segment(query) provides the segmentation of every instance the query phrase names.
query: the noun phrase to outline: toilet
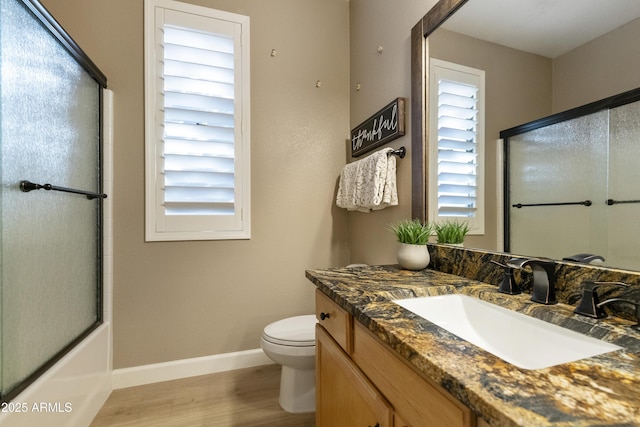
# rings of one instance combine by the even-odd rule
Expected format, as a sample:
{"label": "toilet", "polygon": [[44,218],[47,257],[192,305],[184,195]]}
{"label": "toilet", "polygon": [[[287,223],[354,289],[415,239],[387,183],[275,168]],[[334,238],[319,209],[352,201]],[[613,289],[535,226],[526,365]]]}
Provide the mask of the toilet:
{"label": "toilet", "polygon": [[267,325],[264,329],[261,341],[261,346],[266,355],[275,362],[282,365],[279,402],[281,407],[287,412],[294,413],[315,412],[315,325],[317,321],[315,315],[303,315],[283,319]]}

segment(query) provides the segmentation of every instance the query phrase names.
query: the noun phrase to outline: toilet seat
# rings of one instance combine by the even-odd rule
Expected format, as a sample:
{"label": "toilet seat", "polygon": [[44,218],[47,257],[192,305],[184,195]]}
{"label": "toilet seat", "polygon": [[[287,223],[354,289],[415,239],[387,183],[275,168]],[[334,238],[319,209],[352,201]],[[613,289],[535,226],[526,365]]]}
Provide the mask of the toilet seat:
{"label": "toilet seat", "polygon": [[304,347],[315,346],[315,325],[317,321],[315,315],[301,315],[277,321],[266,326],[263,333],[263,339],[274,344],[296,347]]}

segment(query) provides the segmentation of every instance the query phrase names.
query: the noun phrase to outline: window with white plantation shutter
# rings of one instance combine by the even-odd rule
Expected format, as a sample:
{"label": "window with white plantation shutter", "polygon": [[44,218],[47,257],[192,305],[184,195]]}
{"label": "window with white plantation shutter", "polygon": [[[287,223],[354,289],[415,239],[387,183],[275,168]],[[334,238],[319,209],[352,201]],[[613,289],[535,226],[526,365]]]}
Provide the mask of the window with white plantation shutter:
{"label": "window with white plantation shutter", "polygon": [[145,26],[146,188],[146,237],[147,241],[164,240],[191,240],[242,239],[250,237],[249,90],[249,60],[248,51],[249,17],[169,0],[145,0]]}
{"label": "window with white plantation shutter", "polygon": [[484,226],[484,71],[435,59],[430,59],[430,83],[429,188],[429,220],[437,222],[447,219],[458,219],[467,221],[471,227],[471,234],[484,234]]}

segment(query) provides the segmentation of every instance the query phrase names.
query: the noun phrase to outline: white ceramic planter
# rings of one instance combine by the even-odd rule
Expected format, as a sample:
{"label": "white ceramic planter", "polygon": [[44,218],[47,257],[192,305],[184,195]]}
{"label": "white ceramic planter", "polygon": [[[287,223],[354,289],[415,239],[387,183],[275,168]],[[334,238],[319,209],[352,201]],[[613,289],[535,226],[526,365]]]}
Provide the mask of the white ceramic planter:
{"label": "white ceramic planter", "polygon": [[430,257],[427,245],[420,245],[400,243],[397,255],[398,264],[399,264],[404,268],[410,270],[421,270],[427,267],[430,261]]}

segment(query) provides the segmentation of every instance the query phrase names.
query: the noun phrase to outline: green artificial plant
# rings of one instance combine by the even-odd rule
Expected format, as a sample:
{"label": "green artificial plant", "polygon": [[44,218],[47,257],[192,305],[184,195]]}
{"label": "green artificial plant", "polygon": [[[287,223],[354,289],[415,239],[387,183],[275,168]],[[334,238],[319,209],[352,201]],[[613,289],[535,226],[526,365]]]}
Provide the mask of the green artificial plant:
{"label": "green artificial plant", "polygon": [[466,221],[460,221],[456,219],[435,224],[435,232],[437,236],[437,242],[445,244],[461,244],[470,230],[470,227]]}
{"label": "green artificial plant", "polygon": [[427,222],[424,223],[417,219],[410,220],[406,219],[390,225],[390,229],[396,234],[397,239],[400,243],[420,245],[426,245],[429,238],[433,233],[434,229],[433,225]]}

